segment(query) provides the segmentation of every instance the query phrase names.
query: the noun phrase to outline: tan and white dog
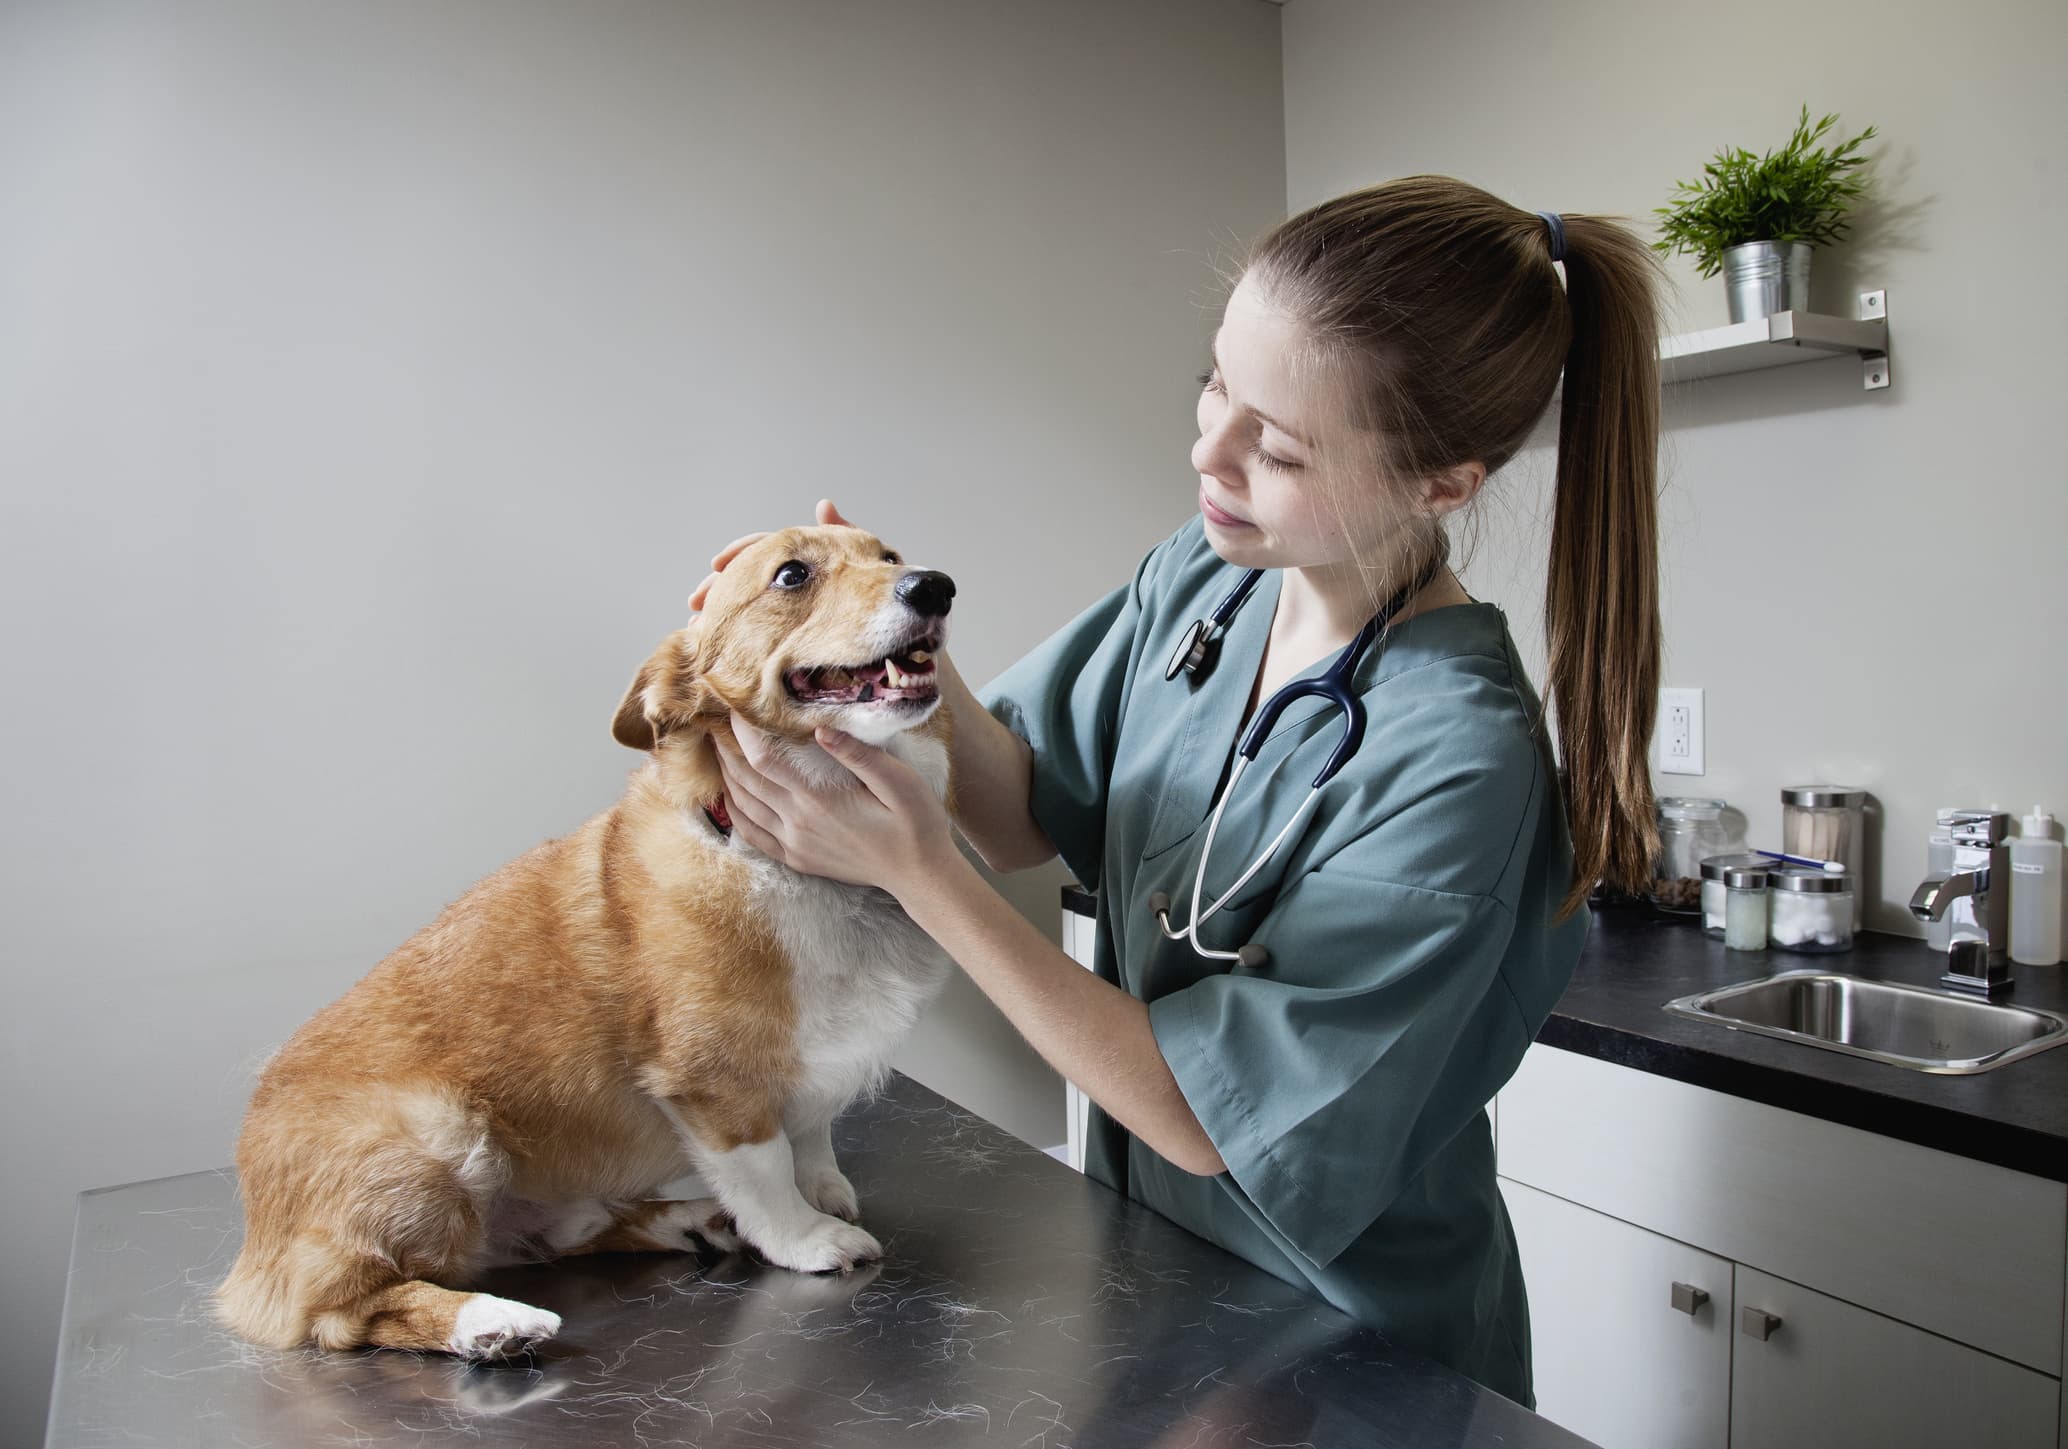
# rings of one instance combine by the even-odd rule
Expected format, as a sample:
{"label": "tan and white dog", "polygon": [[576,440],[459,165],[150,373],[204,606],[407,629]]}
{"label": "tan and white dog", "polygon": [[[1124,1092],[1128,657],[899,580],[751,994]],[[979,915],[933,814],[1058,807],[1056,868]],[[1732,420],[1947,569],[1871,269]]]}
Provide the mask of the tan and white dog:
{"label": "tan and white dog", "polygon": [[[802,1272],[845,1270],[882,1252],[857,1219],[856,1193],[835,1161],[829,1126],[846,1104],[882,1083],[891,1051],[944,981],[951,963],[884,892],[794,873],[730,834],[712,736],[738,715],[784,740],[793,760],[821,781],[857,782],[812,742],[813,727],[828,723],[905,759],[947,799],[949,714],[941,708],[934,665],[954,589],[945,575],[909,567],[871,535],[848,526],[783,529],[748,547],[717,579],[705,609],[641,666],[614,719],[615,738],[649,754],[620,802],[567,837],[538,846],[476,886],[297,1032],[263,1069],[237,1147],[247,1238],[216,1302],[232,1329],[261,1345],[386,1346],[489,1358],[521,1350],[559,1331],[556,1314],[461,1287],[483,1266],[581,1253],[749,1246],[770,1262]],[[683,1203],[647,1200],[692,1169],[715,1196]]]}

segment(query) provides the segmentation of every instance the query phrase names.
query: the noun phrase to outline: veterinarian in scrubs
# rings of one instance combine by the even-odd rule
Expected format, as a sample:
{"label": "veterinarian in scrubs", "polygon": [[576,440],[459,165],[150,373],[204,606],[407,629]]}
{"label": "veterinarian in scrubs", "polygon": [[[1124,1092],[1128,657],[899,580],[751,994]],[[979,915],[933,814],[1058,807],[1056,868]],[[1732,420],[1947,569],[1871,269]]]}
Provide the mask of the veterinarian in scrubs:
{"label": "veterinarian in scrubs", "polygon": [[[1590,884],[1648,880],[1652,808],[1646,761],[1658,667],[1654,509],[1657,389],[1652,263],[1638,240],[1608,220],[1521,211],[1460,182],[1424,176],[1352,193],[1288,220],[1259,241],[1231,295],[1198,403],[1198,510],[1111,592],[975,697],[945,664],[941,686],[954,718],[959,826],[988,864],[1005,871],[1060,857],[1099,896],[1096,974],[1083,971],[991,889],[954,846],[947,817],[909,767],[841,734],[821,737],[867,788],[813,796],[748,734],[724,758],[733,818],[750,842],[800,869],[889,889],[1054,1066],[1092,1099],[1089,1175],[1412,1347],[1523,1403],[1533,1403],[1524,1277],[1496,1184],[1486,1109],[1566,986],[1586,934]],[[1352,677],[1370,727],[1295,836],[1199,930],[1209,948],[1266,947],[1262,965],[1208,958],[1160,930],[1149,897],[1167,892],[1174,927],[1188,920],[1199,850],[1245,720],[1287,680],[1317,673],[1390,598],[1400,610]],[[1471,598],[1444,564],[1446,524],[1526,439],[1564,373],[1547,620],[1551,683],[1571,795],[1563,794],[1545,718],[1500,608]],[[1308,698],[1285,714],[1226,804],[1207,874],[1208,903],[1220,897],[1293,815],[1340,735],[1340,711]],[[1249,566],[1267,569],[1201,678],[1165,678],[1173,647]]]}

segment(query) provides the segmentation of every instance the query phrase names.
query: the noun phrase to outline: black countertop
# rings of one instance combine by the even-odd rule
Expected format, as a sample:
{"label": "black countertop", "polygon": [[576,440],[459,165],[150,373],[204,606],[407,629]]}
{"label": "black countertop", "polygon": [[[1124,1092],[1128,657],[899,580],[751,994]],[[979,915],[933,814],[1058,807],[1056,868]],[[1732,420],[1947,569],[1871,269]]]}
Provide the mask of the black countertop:
{"label": "black countertop", "polygon": [[478,1286],[561,1313],[564,1330],[531,1360],[493,1367],[388,1350],[275,1352],[242,1345],[209,1319],[205,1297],[227,1270],[242,1236],[231,1173],[196,1174],[81,1194],[47,1445],[422,1446],[425,1442],[549,1446],[700,1446],[990,1445],[1070,1449],[1250,1449],[1257,1445],[1568,1449],[1585,1441],[1375,1333],[1066,1167],[902,1076],[878,1100],[852,1110],[836,1127],[835,1142],[887,1259],[846,1276],[804,1276],[740,1256],[608,1255],[492,1272]]}
{"label": "black countertop", "polygon": [[[2068,1182],[2068,1045],[1967,1077],[1933,1074],[1676,1016],[1662,1009],[1672,999],[1788,970],[1815,969],[1937,989],[1945,958],[1918,939],[1869,932],[1858,935],[1853,951],[1828,955],[1729,951],[1686,918],[1664,916],[1644,906],[1597,908],[1576,974],[1537,1039],[1547,1045],[2057,1181]],[[2068,968],[2013,966],[2012,1004],[2068,1013]],[[1065,908],[1092,915],[1095,898],[1074,886],[1064,890]]]}

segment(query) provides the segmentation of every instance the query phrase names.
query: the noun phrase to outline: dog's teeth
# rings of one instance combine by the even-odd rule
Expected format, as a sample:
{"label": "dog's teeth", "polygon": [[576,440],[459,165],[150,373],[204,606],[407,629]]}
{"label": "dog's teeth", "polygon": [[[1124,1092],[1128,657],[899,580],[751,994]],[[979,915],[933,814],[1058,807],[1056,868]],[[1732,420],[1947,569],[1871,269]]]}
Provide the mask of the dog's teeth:
{"label": "dog's teeth", "polygon": [[894,661],[886,659],[884,672],[891,688],[903,689],[908,682],[908,677],[902,673]]}
{"label": "dog's teeth", "polygon": [[930,651],[923,649],[916,649],[909,652],[908,656],[914,663],[921,664],[927,663],[931,657]]}

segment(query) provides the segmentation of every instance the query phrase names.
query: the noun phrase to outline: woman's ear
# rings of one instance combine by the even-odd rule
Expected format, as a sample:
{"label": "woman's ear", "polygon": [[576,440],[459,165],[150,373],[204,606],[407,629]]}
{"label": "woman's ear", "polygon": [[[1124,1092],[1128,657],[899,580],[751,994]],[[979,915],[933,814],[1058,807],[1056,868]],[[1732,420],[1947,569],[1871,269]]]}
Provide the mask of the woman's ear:
{"label": "woman's ear", "polygon": [[1470,460],[1429,476],[1424,483],[1424,505],[1440,517],[1471,503],[1488,475],[1484,462]]}
{"label": "woman's ear", "polygon": [[644,751],[653,751],[670,731],[688,726],[709,711],[713,696],[701,680],[698,656],[698,620],[666,638],[637,671],[613,718],[612,735],[621,745]]}

